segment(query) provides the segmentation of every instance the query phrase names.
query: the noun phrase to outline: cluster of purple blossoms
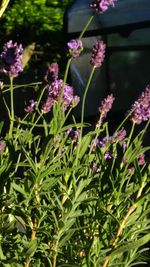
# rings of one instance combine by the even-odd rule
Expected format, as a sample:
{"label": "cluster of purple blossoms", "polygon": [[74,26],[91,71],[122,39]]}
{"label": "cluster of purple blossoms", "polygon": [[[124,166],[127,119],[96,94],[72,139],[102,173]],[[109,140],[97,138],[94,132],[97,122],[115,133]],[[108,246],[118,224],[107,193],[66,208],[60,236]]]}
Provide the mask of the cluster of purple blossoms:
{"label": "cluster of purple blossoms", "polygon": [[[50,80],[48,78],[49,75],[51,82],[46,85],[47,95],[46,101],[44,103],[42,107],[42,111],[43,113],[47,113],[52,110],[51,109],[55,101],[57,101],[61,99],[62,103],[63,103],[64,111],[70,106],[72,105],[73,107],[78,104],[79,100],[79,97],[74,95],[73,87],[67,84],[66,83],[65,85],[62,79],[58,79],[58,73],[59,71],[57,63],[54,63],[49,66],[46,76],[46,80]],[[62,91],[63,89],[63,94],[61,97]],[[62,100],[61,98],[62,96]]]}
{"label": "cluster of purple blossoms", "polygon": [[113,142],[121,141],[124,140],[125,137],[127,133],[126,134],[126,130],[122,129],[120,131],[115,133],[113,136]]}
{"label": "cluster of purple blossoms", "polygon": [[4,50],[1,54],[0,56],[2,63],[2,67],[0,70],[0,71],[4,73],[10,77],[17,77],[19,73],[23,71],[22,60],[23,49],[21,44],[19,45],[16,43],[13,44],[12,40],[11,40],[4,45]]}
{"label": "cluster of purple blossoms", "polygon": [[97,138],[91,141],[91,144],[88,146],[93,148],[92,149],[93,152],[96,151],[97,147],[98,147],[102,148],[108,146],[106,145],[111,145],[116,143],[118,142],[122,142],[122,147],[124,143],[124,139],[126,135],[126,131],[123,129],[121,129],[121,130],[115,133],[114,135],[110,136],[106,136],[102,138],[101,139]]}
{"label": "cluster of purple blossoms", "polygon": [[90,6],[94,9],[96,10],[96,12],[100,13],[104,13],[109,7],[110,6],[114,7],[115,6],[114,2],[118,0],[94,0],[91,4]]}
{"label": "cluster of purple blossoms", "polygon": [[140,165],[144,165],[145,163],[145,154],[141,153],[143,154],[140,154],[139,158],[138,156],[138,164]]}
{"label": "cluster of purple blossoms", "polygon": [[34,101],[32,98],[30,101],[29,99],[29,104],[24,108],[25,112],[30,113],[31,113],[35,110],[37,102],[38,101]]}
{"label": "cluster of purple blossoms", "polygon": [[104,159],[108,160],[113,158],[114,155],[113,154],[109,149],[110,145],[117,144],[115,143],[120,142],[122,144],[122,148],[124,143],[125,143],[124,139],[126,136],[126,131],[123,129],[121,129],[121,130],[115,133],[113,134],[115,135],[110,136],[106,136],[100,139],[100,138],[95,139],[94,142],[92,139],[91,145],[88,147],[92,147],[92,152],[95,152],[98,147],[100,148],[104,148],[105,152],[104,155]]}
{"label": "cluster of purple blossoms", "polygon": [[[73,101],[74,97],[73,92],[73,88],[70,86],[66,84],[65,85],[63,84],[63,80],[59,79],[58,79],[49,85],[47,85],[47,88],[48,96],[45,103],[44,103],[42,107],[42,111],[45,113],[48,113],[51,109],[54,102],[59,100],[61,96],[62,89],[64,90],[63,95],[62,100],[64,108],[65,111],[69,106],[70,106],[72,101]],[[64,89],[63,88],[63,87],[64,85]]]}
{"label": "cluster of purple blossoms", "polygon": [[100,127],[102,123],[104,118],[106,117],[108,112],[111,110],[112,106],[113,103],[115,99],[112,94],[110,95],[108,95],[101,103],[100,108],[99,106],[100,117],[99,121],[97,123],[96,127]]}
{"label": "cluster of purple blossoms", "polygon": [[107,137],[105,137],[100,140],[99,139],[98,145],[101,147],[106,147],[104,146],[109,145],[114,144],[114,143],[123,141],[126,135],[126,131],[124,129],[120,130],[121,131],[115,133],[114,135]]}
{"label": "cluster of purple blossoms", "polygon": [[5,149],[6,145],[5,141],[0,141],[0,153],[3,153]]}
{"label": "cluster of purple blossoms", "polygon": [[138,99],[137,102],[136,100],[132,107],[133,112],[132,113],[131,119],[135,124],[139,124],[150,119],[150,85],[148,85],[145,90]]}
{"label": "cluster of purple blossoms", "polygon": [[105,56],[105,52],[106,46],[103,41],[98,41],[94,46],[92,52],[92,54],[90,62],[95,68],[101,67],[102,63],[103,63]]}
{"label": "cluster of purple blossoms", "polygon": [[67,44],[67,45],[69,49],[69,54],[74,58],[79,57],[79,56],[83,49],[82,41],[79,39],[80,40],[76,39],[74,39],[70,40]]}

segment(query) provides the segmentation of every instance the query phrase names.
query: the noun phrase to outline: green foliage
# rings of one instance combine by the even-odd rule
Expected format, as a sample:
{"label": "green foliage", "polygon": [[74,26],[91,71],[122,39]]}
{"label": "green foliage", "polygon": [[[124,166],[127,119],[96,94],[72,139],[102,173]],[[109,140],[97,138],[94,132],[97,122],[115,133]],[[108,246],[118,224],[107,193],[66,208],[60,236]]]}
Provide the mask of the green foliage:
{"label": "green foliage", "polygon": [[[150,148],[142,146],[143,132],[134,137],[130,144],[128,136],[124,140],[129,144],[124,155],[127,159],[126,165],[119,154],[122,149],[122,141],[117,141],[107,146],[93,150],[93,143],[96,137],[106,135],[109,139],[109,132],[108,123],[103,124],[102,128],[90,131],[80,139],[80,149],[78,158],[78,144],[72,141],[66,131],[73,125],[65,126],[59,118],[65,118],[59,102],[53,108],[53,119],[46,122],[46,118],[41,119],[38,109],[32,114],[28,114],[27,118],[19,121],[13,129],[12,136],[6,134],[5,138],[6,146],[5,150],[0,156],[0,209],[1,213],[0,220],[0,258],[2,266],[38,266],[89,266],[98,267],[103,265],[106,255],[109,255],[109,266],[132,266],[136,263],[144,262],[143,253],[146,253],[146,245],[150,239],[149,206],[149,194],[150,168],[149,164],[138,165],[138,157]],[[109,160],[104,159],[105,151],[109,148],[115,156]],[[82,125],[74,122],[73,127],[78,130]],[[93,162],[99,169],[90,168]],[[39,135],[35,130],[39,128],[43,129]]]}
{"label": "green foliage", "polygon": [[57,31],[61,29],[62,28],[63,18],[64,11],[66,7],[71,2],[70,0],[62,1],[62,3],[59,2],[61,1],[41,0],[15,0],[4,15],[5,21],[6,34],[10,34],[14,29],[21,28],[27,29],[34,32],[34,34],[39,35],[45,31]]}
{"label": "green foliage", "polygon": [[[13,97],[16,90],[22,90],[26,85],[14,85],[12,76],[10,78],[10,85],[1,85],[1,99],[5,106],[7,112],[8,126],[5,120],[0,123],[0,267],[27,267],[31,266],[40,267],[99,267],[116,266],[128,267],[146,263],[149,259],[147,258],[148,244],[150,240],[150,190],[149,186],[150,180],[150,168],[149,161],[139,162],[139,156],[150,152],[150,147],[143,145],[144,137],[149,125],[150,120],[145,124],[142,131],[135,131],[135,124],[130,122],[131,128],[130,132],[122,138],[114,138],[120,129],[126,126],[130,113],[112,135],[109,133],[111,126],[107,121],[88,129],[89,124],[82,121],[77,123],[74,117],[67,123],[68,117],[72,110],[72,104],[65,112],[61,97],[54,101],[50,118],[40,109],[45,99],[45,85],[41,83],[35,85],[38,95],[35,110],[26,114],[21,118],[14,114],[14,101]],[[104,145],[95,146],[97,139],[103,141],[104,136],[106,141]],[[65,74],[64,83],[66,82],[66,78],[72,58],[69,59]],[[70,128],[77,134],[75,139],[71,134]],[[106,158],[106,152],[110,152],[112,157]],[[87,133],[83,134],[83,127],[87,127]],[[89,85],[92,78],[91,75],[86,84]],[[26,88],[30,88],[34,84],[27,84]],[[8,93],[11,100],[7,102]],[[84,114],[84,104],[83,108],[82,119]],[[58,3],[53,1],[53,5]],[[34,2],[38,4],[39,0]]]}

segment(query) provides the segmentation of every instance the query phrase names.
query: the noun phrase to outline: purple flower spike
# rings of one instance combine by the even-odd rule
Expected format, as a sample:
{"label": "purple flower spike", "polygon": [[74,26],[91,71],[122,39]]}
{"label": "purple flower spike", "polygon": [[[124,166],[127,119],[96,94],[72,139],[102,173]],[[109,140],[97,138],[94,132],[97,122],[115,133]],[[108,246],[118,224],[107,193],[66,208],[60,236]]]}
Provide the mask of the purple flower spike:
{"label": "purple flower spike", "polygon": [[52,63],[52,64],[48,66],[48,69],[45,76],[44,80],[47,82],[52,82],[58,79],[58,77],[59,67],[57,63]]}
{"label": "purple flower spike", "polygon": [[114,141],[122,141],[125,137],[127,133],[126,134],[126,130],[123,129],[121,130],[120,131],[115,133],[113,136]]}
{"label": "purple flower spike", "polygon": [[6,145],[5,141],[0,141],[0,153],[3,153],[5,149]]}
{"label": "purple flower spike", "polygon": [[31,113],[35,110],[37,102],[38,101],[30,100],[29,101],[29,105],[24,109],[27,113]]}
{"label": "purple flower spike", "polygon": [[16,43],[13,44],[12,40],[11,40],[4,45],[4,50],[1,54],[0,56],[2,61],[2,66],[0,70],[0,71],[4,73],[10,77],[16,77],[20,74],[19,73],[23,71],[22,63],[22,59],[23,49],[21,44],[19,45]]}
{"label": "purple flower spike", "polygon": [[73,91],[73,87],[71,87],[71,86],[66,84],[64,88],[64,92],[63,99],[64,110],[65,110],[69,107],[72,102],[74,98]]}
{"label": "purple flower spike", "polygon": [[108,95],[107,98],[106,98],[101,102],[101,106],[99,107],[99,111],[101,115],[101,118],[105,118],[106,117],[108,112],[111,110],[112,106],[113,103],[115,98],[114,98],[112,94],[110,95]]}
{"label": "purple flower spike", "polygon": [[110,6],[114,7],[115,6],[114,2],[118,0],[94,0],[91,4],[90,6],[94,9],[96,10],[96,12],[100,13],[104,13],[109,7]]}
{"label": "purple flower spike", "polygon": [[145,90],[138,99],[137,102],[136,100],[132,107],[133,112],[131,118],[131,119],[135,124],[139,124],[150,119],[150,85],[148,85]]}
{"label": "purple flower spike", "polygon": [[42,107],[42,111],[43,113],[47,113],[50,112],[54,102],[54,99],[48,96]]}
{"label": "purple flower spike", "polygon": [[83,49],[82,41],[81,40],[77,40],[73,39],[71,40],[67,43],[68,49],[69,47],[69,52],[72,57],[75,58],[79,56]]}
{"label": "purple flower spike", "polygon": [[94,67],[95,65],[95,68],[101,67],[102,64],[104,60],[105,56],[105,50],[106,46],[103,41],[98,41],[94,46],[92,52],[92,56],[90,62]]}
{"label": "purple flower spike", "polygon": [[145,163],[145,154],[141,154],[138,158],[138,161],[139,165],[144,165]]}

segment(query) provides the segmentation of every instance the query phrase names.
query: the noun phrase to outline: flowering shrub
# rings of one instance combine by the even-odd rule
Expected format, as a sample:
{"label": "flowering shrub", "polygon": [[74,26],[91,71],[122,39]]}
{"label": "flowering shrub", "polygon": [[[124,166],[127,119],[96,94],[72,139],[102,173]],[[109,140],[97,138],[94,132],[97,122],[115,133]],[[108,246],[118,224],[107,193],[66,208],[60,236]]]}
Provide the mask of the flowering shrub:
{"label": "flowering shrub", "polygon": [[[23,107],[26,115],[22,118],[17,118],[14,109],[14,96],[15,90],[21,90],[21,85],[16,87],[13,82],[15,77],[22,71],[22,45],[10,41],[4,45],[4,49],[1,53],[1,71],[10,77],[10,83],[8,87],[0,81],[1,97],[6,109],[9,123],[7,131],[3,130],[4,122],[0,123],[1,134],[0,139],[0,264],[5,267],[22,266],[26,267],[33,266],[37,267],[76,266],[92,267],[123,266],[132,266],[144,263],[150,235],[149,231],[150,227],[149,216],[150,205],[149,196],[150,168],[147,155],[149,147],[143,145],[144,136],[148,128],[150,120],[150,85],[148,85],[137,101],[133,105],[125,118],[113,133],[109,135],[110,129],[107,116],[115,100],[113,95],[109,95],[100,103],[99,112],[99,118],[93,130],[89,130],[84,133],[84,128],[90,126],[84,120],[84,111],[86,95],[95,70],[103,64],[106,45],[101,41],[93,45],[93,51],[91,51],[91,71],[82,100],[76,95],[72,86],[67,83],[68,72],[72,58],[80,56],[84,51],[81,38],[85,32],[85,27],[78,40],[71,40],[68,44],[68,59],[64,79],[59,79],[59,68],[57,63],[53,63],[49,66],[42,83],[39,87],[37,99],[32,99]],[[105,1],[101,0],[92,2],[91,6],[99,13],[105,12],[110,5],[114,6],[115,0]],[[81,121],[77,123],[74,117],[72,123],[67,122],[68,117],[79,101],[82,101]],[[135,135],[135,126],[144,122],[143,130]],[[126,125],[127,119],[132,123],[131,130],[127,132]],[[10,94],[10,102],[6,100]],[[51,114],[47,117],[47,113]]]}

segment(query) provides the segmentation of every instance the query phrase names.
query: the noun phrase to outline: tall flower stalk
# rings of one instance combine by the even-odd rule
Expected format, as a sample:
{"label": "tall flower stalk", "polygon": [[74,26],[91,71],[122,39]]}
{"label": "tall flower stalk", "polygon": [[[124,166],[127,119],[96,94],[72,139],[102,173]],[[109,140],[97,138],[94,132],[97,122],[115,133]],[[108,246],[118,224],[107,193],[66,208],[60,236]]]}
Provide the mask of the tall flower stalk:
{"label": "tall flower stalk", "polygon": [[101,67],[102,64],[104,60],[105,56],[105,49],[106,47],[103,41],[98,41],[93,47],[91,58],[90,62],[92,66],[93,66],[87,82],[83,96],[82,102],[81,119],[81,129],[79,139],[79,143],[77,153],[75,164],[76,163],[77,165],[79,154],[81,143],[83,132],[84,115],[85,111],[85,104],[87,93],[93,77],[95,69]]}
{"label": "tall flower stalk", "polygon": [[14,119],[14,102],[13,87],[13,77],[10,77],[10,102],[11,106],[10,115],[11,116],[10,119],[10,123],[9,134],[11,138],[12,136],[12,134],[14,122],[15,117]]}
{"label": "tall flower stalk", "polygon": [[13,78],[18,76],[20,72],[24,71],[23,70],[22,63],[22,59],[23,49],[21,43],[19,46],[17,43],[13,43],[11,39],[10,41],[5,44],[4,47],[3,51],[0,56],[2,63],[0,70],[2,72],[7,75],[10,79],[10,106],[11,104],[10,113],[10,124],[9,135],[12,136],[13,127],[14,123],[14,106],[13,87]]}

